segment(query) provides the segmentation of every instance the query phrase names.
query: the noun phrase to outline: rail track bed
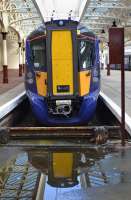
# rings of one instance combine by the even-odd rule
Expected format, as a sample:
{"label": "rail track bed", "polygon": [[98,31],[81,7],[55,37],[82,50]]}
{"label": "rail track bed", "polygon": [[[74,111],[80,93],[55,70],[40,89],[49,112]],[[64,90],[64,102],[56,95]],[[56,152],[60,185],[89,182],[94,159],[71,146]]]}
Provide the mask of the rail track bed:
{"label": "rail track bed", "polygon": [[[49,199],[54,200],[59,199],[66,200],[70,199],[80,200],[82,196],[82,200],[88,200],[87,192],[91,195],[91,199],[95,200],[95,198],[104,200],[106,198],[101,194],[97,194],[96,188],[102,188],[110,185],[117,184],[117,182],[121,183],[122,170],[117,163],[122,162],[121,159],[116,163],[117,167],[117,170],[113,169],[110,164],[109,171],[106,167],[103,171],[106,164],[106,159],[110,158],[109,162],[114,162],[115,156],[120,154],[120,152],[127,151],[128,154],[131,148],[129,140],[127,141],[126,150],[123,150],[121,143],[122,134],[119,122],[117,120],[103,103],[99,100],[96,114],[89,124],[85,126],[65,127],[44,127],[35,120],[29,108],[29,103],[25,100],[20,105],[0,121],[0,181],[0,199],[4,200],[8,199],[12,200],[19,199],[24,200],[28,199],[47,200]],[[71,172],[70,176],[67,178],[63,167],[69,168]],[[116,173],[118,173],[118,177],[113,179]],[[18,161],[24,160],[23,165]],[[96,197],[93,192],[90,190],[96,191]],[[126,132],[126,140],[129,136]],[[69,165],[65,166],[67,162]],[[66,162],[63,158],[67,159]],[[27,114],[25,115],[25,109]],[[59,168],[58,172],[57,167]]]}
{"label": "rail track bed", "polygon": [[[30,110],[28,102],[26,98],[16,109],[10,113],[2,120],[0,122],[1,127],[0,128],[0,143],[6,143],[10,140],[27,139],[56,139],[67,138],[65,139],[71,138],[84,138],[88,139],[88,142],[93,142],[100,143],[100,144],[107,141],[107,139],[121,139],[121,134],[122,136],[120,125],[116,118],[114,116],[100,99],[99,98],[98,105],[96,110],[96,114],[88,124],[88,125],[81,126],[67,127],[45,127],[37,122]],[[25,114],[26,111],[26,116]]]}

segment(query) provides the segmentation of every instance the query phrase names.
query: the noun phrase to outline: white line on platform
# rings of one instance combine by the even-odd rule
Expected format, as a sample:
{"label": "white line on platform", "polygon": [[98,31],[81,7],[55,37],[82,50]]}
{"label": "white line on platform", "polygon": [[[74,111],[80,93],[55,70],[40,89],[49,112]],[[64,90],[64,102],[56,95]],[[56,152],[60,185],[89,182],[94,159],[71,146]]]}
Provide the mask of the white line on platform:
{"label": "white line on platform", "polygon": [[0,119],[1,119],[11,112],[12,110],[22,102],[25,97],[26,92],[25,91],[23,92],[14,98],[12,99],[8,102],[1,106],[0,107]]}
{"label": "white line on platform", "polygon": [[[111,111],[120,122],[121,122],[121,108],[113,101],[107,96],[102,92],[100,92],[100,95],[106,105]],[[125,121],[126,129],[131,136],[131,118],[126,112],[125,115]]]}

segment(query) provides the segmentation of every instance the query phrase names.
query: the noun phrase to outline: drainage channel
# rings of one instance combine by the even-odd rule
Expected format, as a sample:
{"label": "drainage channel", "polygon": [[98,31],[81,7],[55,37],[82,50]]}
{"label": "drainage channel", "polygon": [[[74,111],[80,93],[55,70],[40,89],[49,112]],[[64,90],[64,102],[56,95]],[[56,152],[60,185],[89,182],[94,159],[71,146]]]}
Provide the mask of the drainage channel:
{"label": "drainage channel", "polygon": [[[119,123],[101,100],[99,100],[95,116],[87,126],[81,127],[42,127],[34,118],[29,108],[28,101],[25,99],[14,111],[7,115],[1,122],[1,130],[9,132],[10,138],[7,144],[2,144],[0,147],[0,199],[23,199],[28,200],[32,199],[47,200],[66,199],[85,200],[92,199],[94,200],[105,199],[101,192],[98,196],[98,189],[99,187],[102,191],[105,186],[111,187],[118,184],[131,182],[128,173],[128,161],[130,164],[130,158],[124,154],[129,155],[131,150],[129,141],[126,149],[123,149],[120,144],[120,132]],[[122,168],[120,164],[127,161],[126,169]],[[102,145],[97,145],[97,138],[101,144]],[[8,123],[8,129],[4,125]],[[115,197],[119,194],[114,193]],[[25,109],[27,113],[25,118],[25,111]],[[108,138],[105,138],[108,133]],[[104,143],[102,139],[99,138],[104,138]]]}

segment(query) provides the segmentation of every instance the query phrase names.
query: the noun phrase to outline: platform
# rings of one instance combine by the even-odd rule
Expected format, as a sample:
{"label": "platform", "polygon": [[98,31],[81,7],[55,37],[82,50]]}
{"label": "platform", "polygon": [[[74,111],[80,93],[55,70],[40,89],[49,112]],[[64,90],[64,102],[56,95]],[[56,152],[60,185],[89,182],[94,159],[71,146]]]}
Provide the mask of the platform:
{"label": "platform", "polygon": [[16,107],[25,97],[25,90],[23,80],[24,82],[24,75],[23,77],[19,77],[18,70],[9,70],[9,83],[7,84],[3,84],[2,81],[2,72],[0,72],[0,120],[3,117]]}
{"label": "platform", "polygon": [[[109,109],[114,113],[116,117],[120,120],[121,112],[121,76],[121,72],[119,71],[111,70],[111,75],[109,76],[107,76],[107,72],[106,70],[102,70],[101,73],[101,95]],[[126,116],[126,128],[131,134],[131,80],[130,75],[131,77],[131,73],[130,71],[126,71],[125,74],[125,98],[126,106],[125,104]]]}
{"label": "platform", "polygon": [[8,69],[8,84],[6,83],[7,84],[3,84],[3,74],[1,70],[0,73],[0,95],[15,87],[24,81],[24,75],[20,77],[19,76],[19,70],[15,69]]}

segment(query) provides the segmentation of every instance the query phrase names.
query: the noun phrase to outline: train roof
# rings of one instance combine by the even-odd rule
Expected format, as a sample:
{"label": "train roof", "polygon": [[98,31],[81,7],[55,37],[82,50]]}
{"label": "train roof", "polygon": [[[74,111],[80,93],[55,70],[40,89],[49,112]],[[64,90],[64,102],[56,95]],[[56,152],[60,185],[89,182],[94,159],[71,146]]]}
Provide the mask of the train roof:
{"label": "train roof", "polygon": [[[46,25],[45,24],[42,25],[36,29],[32,32],[30,34],[27,38],[27,40],[29,40],[35,37],[42,35],[46,35],[46,26],[48,24],[50,23],[46,23]],[[73,21],[71,22],[77,25],[77,29],[79,32],[79,34],[83,34],[90,37],[95,38],[96,37],[94,33],[90,31],[87,27],[83,26],[82,25],[77,23]],[[56,23],[55,21],[54,23]],[[58,20],[57,21],[58,23]]]}

